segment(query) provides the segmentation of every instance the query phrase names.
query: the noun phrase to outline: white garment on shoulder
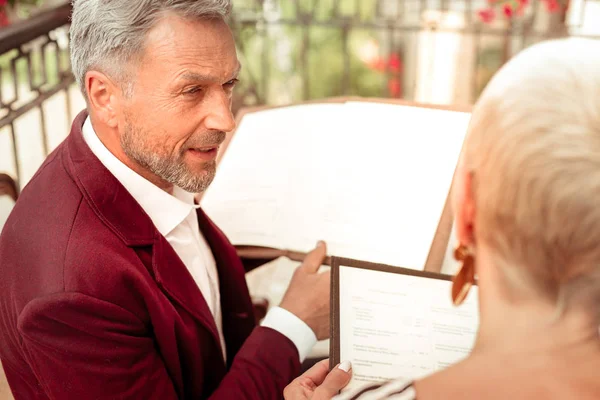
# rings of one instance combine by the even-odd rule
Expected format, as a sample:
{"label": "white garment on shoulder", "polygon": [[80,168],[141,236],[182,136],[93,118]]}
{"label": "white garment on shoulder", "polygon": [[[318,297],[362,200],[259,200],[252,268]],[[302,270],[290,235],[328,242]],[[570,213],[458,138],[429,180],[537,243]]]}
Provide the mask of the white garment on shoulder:
{"label": "white garment on shoulder", "polygon": [[7,195],[0,195],[0,232],[2,231],[3,227],[7,220],[14,207],[15,203],[11,197]]}
{"label": "white garment on shoulder", "polygon": [[415,391],[412,380],[402,379],[399,379],[382,383],[368,384],[348,391],[334,397],[332,400],[411,400],[416,400],[416,391]]}

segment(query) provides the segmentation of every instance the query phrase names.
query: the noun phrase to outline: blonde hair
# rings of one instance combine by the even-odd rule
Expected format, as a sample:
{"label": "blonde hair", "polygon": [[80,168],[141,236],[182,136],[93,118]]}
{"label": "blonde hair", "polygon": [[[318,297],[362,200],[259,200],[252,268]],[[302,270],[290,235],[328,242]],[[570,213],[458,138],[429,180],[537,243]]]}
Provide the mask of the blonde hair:
{"label": "blonde hair", "polygon": [[556,303],[561,310],[576,304],[594,307],[600,318],[600,40],[570,38],[543,42],[521,52],[500,70],[485,89],[474,110],[465,145],[462,162],[473,178],[473,194],[476,207],[476,240],[485,242],[504,269],[509,283],[530,285]]}

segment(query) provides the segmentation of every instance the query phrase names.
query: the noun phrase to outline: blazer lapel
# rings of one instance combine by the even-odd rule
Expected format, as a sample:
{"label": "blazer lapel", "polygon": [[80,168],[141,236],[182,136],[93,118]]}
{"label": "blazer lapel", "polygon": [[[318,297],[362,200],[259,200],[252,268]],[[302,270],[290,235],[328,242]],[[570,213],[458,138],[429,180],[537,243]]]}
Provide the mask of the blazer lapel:
{"label": "blazer lapel", "polygon": [[229,367],[235,355],[257,324],[254,318],[253,308],[245,277],[245,271],[242,263],[235,249],[224,235],[200,208],[197,212],[200,229],[212,250],[216,263],[219,277],[224,334],[227,347],[227,358]]}
{"label": "blazer lapel", "polygon": [[202,324],[211,334],[216,346],[221,350],[221,345],[215,321],[206,301],[196,283],[186,267],[181,260],[172,247],[163,236],[156,232],[156,236],[154,241],[152,267],[156,281],[160,288],[170,297],[172,301],[177,303]]}

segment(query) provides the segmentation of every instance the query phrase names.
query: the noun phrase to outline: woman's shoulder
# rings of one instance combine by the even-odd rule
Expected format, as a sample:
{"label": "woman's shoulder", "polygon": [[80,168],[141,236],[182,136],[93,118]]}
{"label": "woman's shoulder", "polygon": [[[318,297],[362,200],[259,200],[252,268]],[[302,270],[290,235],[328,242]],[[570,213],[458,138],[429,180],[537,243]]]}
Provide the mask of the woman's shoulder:
{"label": "woman's shoulder", "polygon": [[346,391],[334,398],[334,400],[378,400],[382,399],[399,400],[416,400],[416,394],[412,380],[404,379],[397,379],[395,380],[372,384],[367,384],[363,386]]}

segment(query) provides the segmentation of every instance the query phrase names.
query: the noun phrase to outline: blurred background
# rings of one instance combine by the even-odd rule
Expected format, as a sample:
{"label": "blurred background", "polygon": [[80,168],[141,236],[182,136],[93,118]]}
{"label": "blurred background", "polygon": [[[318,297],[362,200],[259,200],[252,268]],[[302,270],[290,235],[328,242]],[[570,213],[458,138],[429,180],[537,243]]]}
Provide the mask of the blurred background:
{"label": "blurred background", "polygon": [[[355,96],[397,98],[418,102],[452,105],[470,105],[475,101],[494,72],[514,55],[531,44],[550,38],[568,36],[600,37],[600,0],[234,0],[234,10],[230,23],[235,33],[243,69],[239,85],[235,92],[234,112],[245,106],[286,104],[337,96]],[[44,158],[68,135],[73,117],[86,106],[70,71],[68,54],[69,2],[62,0],[0,0],[0,173],[4,173],[16,183],[16,194],[12,195],[5,178],[0,179],[0,229],[19,190],[30,180]],[[293,262],[279,260],[248,275],[252,294],[268,297],[272,304],[277,304],[287,285]],[[11,399],[8,389],[0,384],[0,399]]]}

